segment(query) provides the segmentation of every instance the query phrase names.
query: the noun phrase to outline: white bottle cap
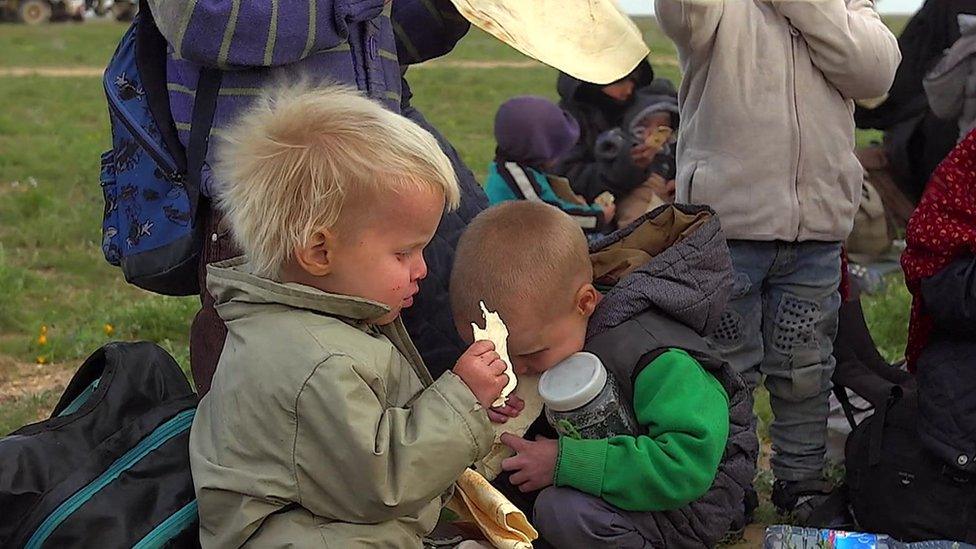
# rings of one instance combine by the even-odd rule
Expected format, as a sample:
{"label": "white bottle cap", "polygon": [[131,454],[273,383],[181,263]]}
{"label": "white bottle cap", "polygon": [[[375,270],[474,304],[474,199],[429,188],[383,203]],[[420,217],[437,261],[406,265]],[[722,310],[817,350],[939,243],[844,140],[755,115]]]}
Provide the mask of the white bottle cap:
{"label": "white bottle cap", "polygon": [[587,404],[600,394],[607,381],[607,372],[601,361],[596,355],[586,352],[577,352],[541,375],[538,387],[539,393],[545,403],[552,411],[561,412],[574,410]]}

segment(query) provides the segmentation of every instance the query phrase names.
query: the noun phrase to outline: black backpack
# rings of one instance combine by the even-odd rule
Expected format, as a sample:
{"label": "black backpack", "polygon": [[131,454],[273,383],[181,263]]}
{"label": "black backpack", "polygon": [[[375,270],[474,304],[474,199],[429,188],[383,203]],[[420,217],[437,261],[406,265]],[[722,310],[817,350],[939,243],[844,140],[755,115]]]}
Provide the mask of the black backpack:
{"label": "black backpack", "polygon": [[848,438],[846,449],[846,481],[850,506],[858,526],[865,531],[884,533],[905,542],[945,539],[976,543],[976,478],[942,461],[926,449],[917,432],[917,399],[914,391],[903,393],[894,389],[886,406],[878,406],[875,413],[855,428]]}
{"label": "black backpack", "polygon": [[52,413],[51,418],[22,428],[0,440],[0,508],[5,513],[0,525],[0,547],[149,547],[199,547],[197,509],[190,471],[187,444],[197,400],[178,364],[163,350],[150,342],[109,344],[92,354],[78,370]]}

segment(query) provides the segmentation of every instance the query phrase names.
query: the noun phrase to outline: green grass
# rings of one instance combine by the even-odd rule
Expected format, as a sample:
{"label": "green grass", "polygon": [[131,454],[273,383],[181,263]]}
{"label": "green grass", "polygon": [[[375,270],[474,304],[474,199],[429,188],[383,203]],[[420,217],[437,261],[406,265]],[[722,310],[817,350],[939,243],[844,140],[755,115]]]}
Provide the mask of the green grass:
{"label": "green grass", "polygon": [[0,416],[0,434],[6,434],[18,429],[24,425],[36,421],[54,407],[60,396],[60,392],[53,390],[45,390],[41,392],[21,397],[1,403],[3,412]]}
{"label": "green grass", "polygon": [[[102,203],[97,175],[98,156],[108,143],[106,110],[98,78],[56,78],[24,77],[0,79],[0,91],[8,100],[8,107],[0,112],[0,152],[0,174],[0,262],[0,331],[0,352],[26,362],[41,356],[50,363],[79,359],[108,340],[104,325],[114,326],[113,338],[186,342],[186,328],[196,305],[192,298],[177,299],[152,295],[125,284],[118,270],[105,263],[99,246]],[[42,325],[49,327],[48,344],[40,349],[34,338]],[[65,30],[81,30],[83,26],[64,25]]]}
{"label": "green grass", "polygon": [[90,21],[83,23],[61,23],[33,27],[0,22],[0,67],[75,66],[104,66],[114,51],[118,40],[127,27],[123,24],[109,21]]}

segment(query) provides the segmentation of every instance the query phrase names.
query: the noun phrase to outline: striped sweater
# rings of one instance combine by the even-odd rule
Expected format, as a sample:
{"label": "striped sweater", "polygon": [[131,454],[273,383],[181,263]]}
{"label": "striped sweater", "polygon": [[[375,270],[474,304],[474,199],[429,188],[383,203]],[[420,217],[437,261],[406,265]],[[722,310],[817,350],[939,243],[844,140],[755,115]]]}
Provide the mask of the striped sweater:
{"label": "striped sweater", "polygon": [[[200,66],[226,68],[215,111],[209,160],[219,146],[222,129],[259,94],[263,86],[281,79],[297,76],[355,86],[369,97],[382,102],[391,110],[399,113],[401,100],[401,66],[419,62],[447,53],[470,26],[454,9],[448,0],[399,0],[394,4],[380,0],[150,0],[157,24],[169,44],[167,79],[172,113],[181,141],[187,145]],[[209,167],[205,166],[202,179],[204,195],[212,195],[213,183]]]}

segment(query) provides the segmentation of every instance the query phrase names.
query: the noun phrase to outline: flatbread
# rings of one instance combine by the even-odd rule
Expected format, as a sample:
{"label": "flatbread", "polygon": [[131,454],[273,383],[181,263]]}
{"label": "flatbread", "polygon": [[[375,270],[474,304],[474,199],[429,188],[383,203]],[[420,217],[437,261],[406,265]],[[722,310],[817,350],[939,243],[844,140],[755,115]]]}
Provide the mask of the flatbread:
{"label": "flatbread", "polygon": [[528,56],[586,82],[597,84],[609,84],[630,74],[650,54],[641,32],[631,19],[621,11],[614,0],[451,0],[461,15],[471,23],[508,45]]}
{"label": "flatbread", "polygon": [[607,190],[599,195],[594,199],[594,203],[602,207],[609,207],[615,203],[615,196]]}
{"label": "flatbread", "polygon": [[493,444],[487,456],[473,466],[477,471],[490,481],[495,479],[502,471],[501,464],[503,460],[515,455],[514,451],[500,442],[501,434],[510,433],[521,438],[526,433],[532,424],[542,413],[544,403],[538,391],[539,376],[522,376],[515,393],[526,404],[521,412],[516,418],[511,418],[504,424],[491,423],[495,434]]}
{"label": "flatbread", "polygon": [[475,523],[481,531],[494,547],[501,549],[531,549],[533,541],[538,538],[538,533],[521,511],[483,477],[472,469],[466,469],[456,482],[454,495],[446,506],[459,515],[462,521]]}
{"label": "flatbread", "polygon": [[502,391],[498,399],[492,403],[492,407],[504,406],[507,401],[507,397],[514,391],[517,385],[517,379],[508,354],[507,345],[508,329],[497,313],[493,311],[489,311],[482,300],[480,305],[485,323],[485,329],[480,328],[476,323],[472,323],[473,334],[476,341],[487,340],[493,343],[496,351],[506,366],[505,373],[508,377],[508,382]]}

